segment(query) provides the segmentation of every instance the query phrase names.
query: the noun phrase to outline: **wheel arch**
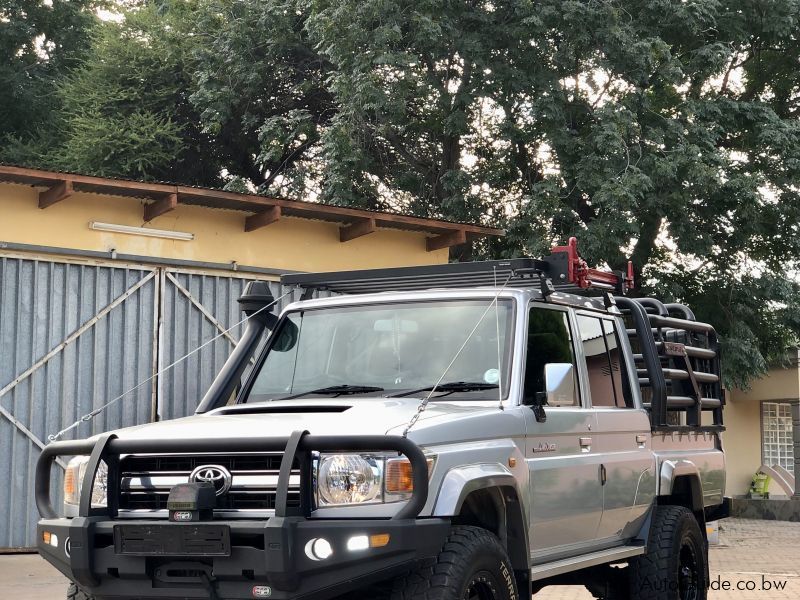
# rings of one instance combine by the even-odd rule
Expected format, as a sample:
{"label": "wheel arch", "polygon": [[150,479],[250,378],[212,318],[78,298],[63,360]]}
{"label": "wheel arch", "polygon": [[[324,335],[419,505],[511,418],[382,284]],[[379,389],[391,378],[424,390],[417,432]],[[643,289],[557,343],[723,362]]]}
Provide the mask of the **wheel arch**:
{"label": "wheel arch", "polygon": [[696,513],[703,513],[704,503],[703,488],[699,470],[695,464],[688,460],[681,460],[673,461],[663,461],[660,473],[660,484],[658,500],[658,504],[669,504],[682,505]]}
{"label": "wheel arch", "polygon": [[519,490],[516,478],[504,467],[500,464],[471,466],[451,470],[445,477],[434,507],[433,516],[446,516],[452,518],[454,523],[465,525],[476,525],[494,533],[500,540],[508,555],[515,571],[529,571],[529,556],[528,531],[523,498]]}

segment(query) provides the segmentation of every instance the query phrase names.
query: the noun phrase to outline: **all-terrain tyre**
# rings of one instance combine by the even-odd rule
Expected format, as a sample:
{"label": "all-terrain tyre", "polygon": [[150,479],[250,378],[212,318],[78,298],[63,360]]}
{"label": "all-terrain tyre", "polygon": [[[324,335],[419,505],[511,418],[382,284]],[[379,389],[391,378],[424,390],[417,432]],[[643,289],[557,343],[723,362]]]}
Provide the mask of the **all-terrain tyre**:
{"label": "all-terrain tyre", "polygon": [[94,600],[94,597],[87,594],[79,589],[75,583],[71,583],[68,589],[67,593],[66,600]]}
{"label": "all-terrain tyre", "polygon": [[470,526],[454,526],[440,553],[434,558],[427,561],[409,574],[394,581],[390,600],[520,600],[510,560],[496,536],[482,528]]}
{"label": "all-terrain tyre", "polygon": [[630,578],[630,600],[706,600],[708,586],[707,545],[697,520],[690,510],[681,506],[666,505],[656,507],[651,526],[651,531],[646,554],[631,560],[629,564]]}

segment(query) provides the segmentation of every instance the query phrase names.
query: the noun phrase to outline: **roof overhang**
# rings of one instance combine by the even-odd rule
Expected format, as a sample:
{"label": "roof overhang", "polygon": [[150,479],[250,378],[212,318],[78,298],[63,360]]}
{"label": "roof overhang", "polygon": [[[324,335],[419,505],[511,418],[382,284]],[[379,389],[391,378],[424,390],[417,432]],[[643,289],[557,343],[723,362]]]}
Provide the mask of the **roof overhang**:
{"label": "roof overhang", "polygon": [[145,199],[143,221],[148,222],[175,209],[179,205],[190,205],[239,211],[250,214],[244,220],[244,231],[254,231],[270,225],[285,217],[291,217],[331,222],[340,225],[340,241],[344,243],[373,232],[377,228],[422,232],[428,236],[426,249],[433,251],[458,245],[477,238],[491,236],[502,236],[505,232],[501,229],[435,219],[431,219],[310,202],[163,183],[151,183],[48,171],[14,166],[0,165],[0,181],[28,185],[39,188],[39,208],[45,209],[68,198],[78,192]]}

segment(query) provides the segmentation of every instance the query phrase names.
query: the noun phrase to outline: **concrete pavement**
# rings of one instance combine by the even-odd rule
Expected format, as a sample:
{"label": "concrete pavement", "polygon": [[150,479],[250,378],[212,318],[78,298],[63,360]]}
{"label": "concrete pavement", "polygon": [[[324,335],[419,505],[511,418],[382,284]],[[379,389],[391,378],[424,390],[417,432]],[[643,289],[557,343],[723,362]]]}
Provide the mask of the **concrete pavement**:
{"label": "concrete pavement", "polygon": [[[720,524],[720,544],[710,549],[710,565],[712,585],[708,600],[794,600],[800,597],[800,523],[729,519]],[[2,598],[17,600],[64,600],[67,584],[61,575],[36,555],[0,555],[0,581],[2,585]],[[549,587],[536,595],[536,600],[591,600],[591,595],[582,587],[576,586]]]}
{"label": "concrete pavement", "polygon": [[[800,523],[741,519],[726,519],[720,523],[720,543],[711,547],[709,554],[711,586],[708,596],[709,600],[797,600],[800,596]],[[581,586],[557,586],[548,588],[536,595],[535,600],[592,600],[592,596]]]}

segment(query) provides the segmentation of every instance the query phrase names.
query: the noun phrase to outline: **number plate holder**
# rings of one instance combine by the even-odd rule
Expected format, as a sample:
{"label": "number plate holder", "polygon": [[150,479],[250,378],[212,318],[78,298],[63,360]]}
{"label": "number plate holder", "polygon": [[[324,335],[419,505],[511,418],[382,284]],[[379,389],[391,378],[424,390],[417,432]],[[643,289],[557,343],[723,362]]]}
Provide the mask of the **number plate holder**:
{"label": "number plate holder", "polygon": [[114,538],[115,552],[122,555],[141,556],[230,556],[231,550],[229,526],[191,523],[171,523],[161,524],[114,525]]}

